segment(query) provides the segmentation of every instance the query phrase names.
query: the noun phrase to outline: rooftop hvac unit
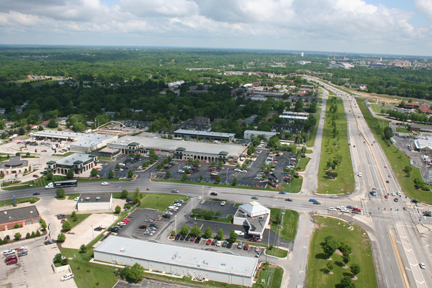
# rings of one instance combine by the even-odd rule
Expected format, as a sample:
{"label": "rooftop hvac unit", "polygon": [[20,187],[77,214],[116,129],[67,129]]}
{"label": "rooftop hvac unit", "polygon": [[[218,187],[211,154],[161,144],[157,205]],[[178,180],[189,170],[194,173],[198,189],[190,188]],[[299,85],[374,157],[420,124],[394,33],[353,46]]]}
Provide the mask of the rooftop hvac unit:
{"label": "rooftop hvac unit", "polygon": [[100,200],[102,198],[100,197],[96,197],[96,200]]}
{"label": "rooftop hvac unit", "polygon": [[88,201],[89,199],[90,201],[90,197],[89,197],[84,198]]}
{"label": "rooftop hvac unit", "polygon": [[34,211],[30,211],[31,215],[33,212]]}
{"label": "rooftop hvac unit", "polygon": [[4,211],[5,216],[7,213],[7,211]]}

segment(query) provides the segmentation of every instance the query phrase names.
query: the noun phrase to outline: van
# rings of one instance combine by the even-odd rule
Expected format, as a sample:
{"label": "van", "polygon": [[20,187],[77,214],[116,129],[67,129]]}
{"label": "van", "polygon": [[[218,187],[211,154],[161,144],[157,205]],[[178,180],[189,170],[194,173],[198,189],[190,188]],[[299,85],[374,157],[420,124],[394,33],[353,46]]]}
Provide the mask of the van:
{"label": "van", "polygon": [[309,199],[309,202],[315,202],[313,203],[319,202],[315,199]]}

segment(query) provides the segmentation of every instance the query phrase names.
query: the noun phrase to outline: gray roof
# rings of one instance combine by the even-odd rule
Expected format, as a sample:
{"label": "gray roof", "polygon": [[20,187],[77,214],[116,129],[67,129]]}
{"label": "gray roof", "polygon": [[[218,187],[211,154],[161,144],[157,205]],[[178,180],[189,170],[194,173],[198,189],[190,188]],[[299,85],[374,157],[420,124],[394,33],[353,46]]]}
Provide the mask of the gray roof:
{"label": "gray roof", "polygon": [[83,203],[96,202],[110,202],[111,198],[111,193],[102,193],[98,194],[81,194],[79,200],[78,199],[79,204]]}
{"label": "gray roof", "polygon": [[74,165],[72,164],[76,161],[80,161],[85,162],[92,159],[89,154],[79,153],[75,153],[71,155],[70,155],[56,161],[56,164],[59,165],[68,165],[66,166]]}
{"label": "gray roof", "polygon": [[100,142],[100,141],[113,138],[117,140],[118,136],[108,135],[99,134],[87,133],[81,133],[69,132],[61,131],[49,130],[45,130],[43,131],[38,131],[33,133],[33,136],[47,137],[51,137],[64,139],[68,139],[68,138],[72,139],[76,141],[82,140],[91,141],[96,141]]}
{"label": "gray roof", "polygon": [[301,116],[285,115],[279,115],[279,118],[285,119],[298,120],[308,120],[308,117]]}
{"label": "gray roof", "polygon": [[17,208],[13,209],[9,209],[0,211],[0,223],[4,223],[18,220],[22,220],[30,218],[38,217],[39,213],[36,207],[37,206],[29,206],[25,207]]}
{"label": "gray roof", "polygon": [[259,135],[274,136],[278,134],[277,132],[263,131],[249,130],[245,130],[244,135],[248,134]]}
{"label": "gray roof", "polygon": [[132,239],[115,236],[110,236],[94,249],[95,253],[99,252],[130,257],[136,259],[143,259],[156,262],[193,268],[229,274],[239,275],[245,277],[253,277],[259,260],[256,258],[240,256],[203,250],[145,241],[136,239]]}
{"label": "gray roof", "polygon": [[233,133],[229,133],[215,132],[199,131],[191,130],[179,129],[173,132],[177,134],[193,135],[197,136],[216,137],[233,137],[236,135]]}

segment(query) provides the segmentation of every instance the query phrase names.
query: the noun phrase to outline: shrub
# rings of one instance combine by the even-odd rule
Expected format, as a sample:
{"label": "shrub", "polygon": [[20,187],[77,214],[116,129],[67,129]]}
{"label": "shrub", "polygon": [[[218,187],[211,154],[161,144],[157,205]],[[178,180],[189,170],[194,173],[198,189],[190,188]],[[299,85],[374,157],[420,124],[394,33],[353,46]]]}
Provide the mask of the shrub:
{"label": "shrub", "polygon": [[33,231],[31,234],[31,238],[35,238],[36,236],[35,232]]}
{"label": "shrub", "polygon": [[30,239],[31,238],[31,234],[29,233],[26,234],[26,239]]}
{"label": "shrub", "polygon": [[63,221],[62,228],[63,230],[67,231],[73,228],[72,227],[72,226],[70,222],[69,221],[65,221],[64,223]]}
{"label": "shrub", "polygon": [[58,233],[57,241],[60,242],[64,242],[66,238],[65,234],[64,233],[60,233],[59,235]]}
{"label": "shrub", "polygon": [[17,240],[20,240],[22,235],[18,232],[14,234],[14,238]]}
{"label": "shrub", "polygon": [[36,236],[35,234],[36,237],[40,237],[41,235],[38,229],[36,232]]}
{"label": "shrub", "polygon": [[[121,207],[117,205],[115,208],[115,213],[118,214],[121,212]],[[130,204],[126,204],[124,205],[128,205]]]}

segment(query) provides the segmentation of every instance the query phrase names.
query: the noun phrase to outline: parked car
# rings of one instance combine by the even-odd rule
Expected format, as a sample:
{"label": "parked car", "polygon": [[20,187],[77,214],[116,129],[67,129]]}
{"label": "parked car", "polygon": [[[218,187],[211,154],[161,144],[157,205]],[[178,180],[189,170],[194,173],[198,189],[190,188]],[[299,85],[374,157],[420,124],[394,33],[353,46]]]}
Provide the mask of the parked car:
{"label": "parked car", "polygon": [[3,251],[3,255],[6,256],[13,254],[17,253],[16,252],[16,250],[12,249],[8,249],[10,250],[5,250]]}
{"label": "parked car", "polygon": [[186,236],[185,235],[181,235],[180,240],[183,241],[184,240]]}
{"label": "parked car", "polygon": [[210,245],[212,242],[211,238],[210,240],[209,238],[206,243],[206,245]]}
{"label": "parked car", "polygon": [[244,236],[246,234],[242,231],[238,230],[234,230],[235,233],[240,236]]}
{"label": "parked car", "polygon": [[229,241],[226,247],[227,249],[231,249],[234,242],[230,241]]}
{"label": "parked car", "polygon": [[142,229],[147,229],[147,226],[145,225],[141,225],[137,228]]}
{"label": "parked car", "polygon": [[66,215],[62,214],[58,214],[57,216],[58,220],[65,219],[66,219]]}
{"label": "parked car", "polygon": [[176,241],[180,239],[181,235],[182,234],[178,233],[175,238]]}
{"label": "parked car", "polygon": [[210,244],[213,246],[215,246],[217,242],[217,239],[213,239],[212,243]]}
{"label": "parked car", "polygon": [[191,236],[190,238],[190,242],[194,242],[196,238],[195,236]]}
{"label": "parked car", "polygon": [[116,233],[120,230],[119,229],[118,227],[112,227],[112,229],[111,227],[109,231],[112,232]]}
{"label": "parked car", "polygon": [[223,248],[226,248],[228,244],[227,240],[226,242],[225,240],[222,245]]}
{"label": "parked car", "polygon": [[35,178],[39,178],[39,175],[35,174],[32,176]]}
{"label": "parked car", "polygon": [[195,240],[194,242],[197,243],[199,243],[201,239],[201,238],[199,235]]}
{"label": "parked car", "polygon": [[286,192],[284,191],[280,191],[279,194],[286,194]]}
{"label": "parked car", "polygon": [[243,250],[248,250],[249,246],[250,245],[246,243],[243,247]]}
{"label": "parked car", "polygon": [[6,265],[16,264],[17,263],[17,259],[15,258],[5,261]]}
{"label": "parked car", "polygon": [[242,242],[240,242],[237,247],[238,249],[242,249],[242,245],[243,246]]}
{"label": "parked car", "polygon": [[222,201],[220,204],[220,206],[224,206],[226,203],[226,201]]}
{"label": "parked car", "polygon": [[67,274],[61,277],[60,281],[66,281],[73,278],[74,276],[74,274],[72,273],[68,273],[70,274]]}
{"label": "parked car", "polygon": [[93,229],[96,231],[101,231],[106,229],[106,227],[104,226],[99,226]]}
{"label": "parked car", "polygon": [[251,198],[251,199],[258,200],[258,197],[254,196],[252,197]]}
{"label": "parked car", "polygon": [[216,244],[217,247],[220,247],[222,245],[222,241],[217,241]]}
{"label": "parked car", "polygon": [[256,246],[254,250],[255,252],[259,252],[260,251],[260,247],[258,246]]}
{"label": "parked car", "polygon": [[186,235],[185,241],[190,241],[191,236],[189,234],[187,237]]}

